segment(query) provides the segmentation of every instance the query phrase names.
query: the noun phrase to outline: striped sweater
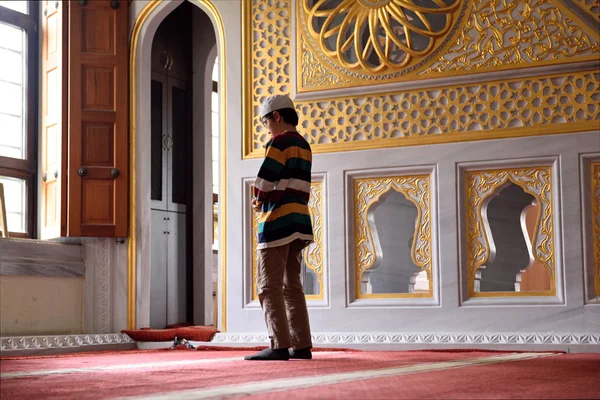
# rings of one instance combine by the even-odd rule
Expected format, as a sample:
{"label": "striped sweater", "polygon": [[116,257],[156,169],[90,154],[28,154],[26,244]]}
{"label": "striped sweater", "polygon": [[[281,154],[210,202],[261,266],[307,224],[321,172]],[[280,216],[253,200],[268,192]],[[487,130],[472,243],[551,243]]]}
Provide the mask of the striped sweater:
{"label": "striped sweater", "polygon": [[288,131],[275,136],[267,143],[265,158],[259,171],[255,182],[254,195],[257,200],[262,203],[259,214],[258,237],[258,249],[286,245],[297,239],[308,241],[313,241],[313,235],[311,219],[308,204],[310,195],[312,154],[310,146],[306,140],[297,132]]}

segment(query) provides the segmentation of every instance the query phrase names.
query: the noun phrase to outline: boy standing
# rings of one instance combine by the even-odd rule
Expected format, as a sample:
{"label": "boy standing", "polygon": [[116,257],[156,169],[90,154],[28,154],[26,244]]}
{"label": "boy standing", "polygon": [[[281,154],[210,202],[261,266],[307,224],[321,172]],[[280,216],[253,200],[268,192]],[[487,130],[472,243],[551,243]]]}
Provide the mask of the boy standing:
{"label": "boy standing", "polygon": [[271,347],[244,359],[249,360],[287,360],[291,358],[311,359],[312,344],[307,307],[300,276],[301,272],[302,249],[313,241],[312,225],[308,204],[310,195],[312,155],[310,144],[295,130],[299,120],[292,101],[287,95],[276,95],[265,99],[260,108],[260,120],[272,136],[266,146],[265,158],[256,178],[252,207],[259,214],[258,245],[257,292],[271,341]]}

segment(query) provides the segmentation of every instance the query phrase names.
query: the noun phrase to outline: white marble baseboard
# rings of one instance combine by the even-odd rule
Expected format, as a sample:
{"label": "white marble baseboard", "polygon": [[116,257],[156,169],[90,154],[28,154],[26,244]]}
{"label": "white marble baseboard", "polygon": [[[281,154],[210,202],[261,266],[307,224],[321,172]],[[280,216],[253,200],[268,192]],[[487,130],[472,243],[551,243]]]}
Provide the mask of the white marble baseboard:
{"label": "white marble baseboard", "polygon": [[[379,350],[476,349],[514,351],[559,351],[583,353],[600,353],[600,334],[554,333],[367,333],[350,332],[346,333],[313,333],[313,347]],[[71,352],[105,350],[120,350],[136,348],[143,350],[169,348],[173,342],[135,342],[125,334],[114,334],[11,337],[0,338],[0,356],[9,356],[66,353]],[[266,333],[216,333],[211,342],[189,341],[195,346],[235,347],[262,346],[268,345],[269,341]]]}
{"label": "white marble baseboard", "polygon": [[[548,333],[362,333],[351,332],[347,333],[312,333],[314,347],[331,348],[343,348],[373,350],[410,350],[443,349],[474,349],[516,351],[558,351],[588,353],[600,353],[600,334]],[[189,342],[195,346],[240,347],[264,346],[270,344],[266,333],[216,333],[211,342]],[[171,346],[172,342],[136,342],[137,348],[142,349],[150,349],[167,348]]]}
{"label": "white marble baseboard", "polygon": [[119,333],[114,333],[110,334],[93,334],[71,335],[35,336],[11,337],[6,337],[0,338],[0,355],[4,357],[9,356],[34,355],[37,354],[52,354],[82,351],[113,350],[119,350],[135,348],[135,342],[128,335]]}

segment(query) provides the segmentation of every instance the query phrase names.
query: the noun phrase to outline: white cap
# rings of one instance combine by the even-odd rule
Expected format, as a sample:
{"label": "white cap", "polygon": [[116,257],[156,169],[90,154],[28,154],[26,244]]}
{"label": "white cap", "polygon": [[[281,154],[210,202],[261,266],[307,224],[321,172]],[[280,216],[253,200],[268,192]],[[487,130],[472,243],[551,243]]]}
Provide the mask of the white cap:
{"label": "white cap", "polygon": [[260,107],[259,117],[261,118],[273,111],[287,108],[296,109],[293,102],[288,95],[275,95],[265,99],[262,103]]}

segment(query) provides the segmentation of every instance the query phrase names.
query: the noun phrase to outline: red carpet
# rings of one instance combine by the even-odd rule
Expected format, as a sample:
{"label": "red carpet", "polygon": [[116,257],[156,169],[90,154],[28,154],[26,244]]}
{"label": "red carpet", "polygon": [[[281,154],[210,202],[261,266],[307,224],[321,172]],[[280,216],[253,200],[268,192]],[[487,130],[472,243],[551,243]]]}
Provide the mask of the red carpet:
{"label": "red carpet", "polygon": [[[249,351],[210,351],[202,351],[130,351],[45,357],[4,358],[0,360],[0,397],[26,399],[90,399],[167,394],[175,399],[179,396],[173,391],[192,390],[195,397],[206,398],[227,397],[242,394],[258,399],[301,398],[314,399],[471,398],[538,398],[542,399],[577,398],[598,398],[600,394],[600,354],[562,354],[556,355],[528,353],[522,354],[478,351],[460,352],[339,351],[335,350],[315,352],[313,360],[294,360],[278,362],[249,362],[242,359]],[[332,384],[320,380],[343,375],[344,381]],[[292,385],[279,390],[274,385],[279,378]],[[393,375],[379,378],[380,371],[393,370]],[[524,359],[498,362],[507,355]],[[243,385],[241,389],[230,385]],[[305,383],[293,383],[305,379]]]}
{"label": "red carpet", "polygon": [[164,329],[157,329],[143,328],[139,330],[123,330],[120,332],[126,334],[136,341],[158,342],[173,341],[175,337],[182,339],[186,339],[189,341],[210,341],[214,335],[214,334],[220,332],[211,326],[186,326],[184,327],[176,327]]}

